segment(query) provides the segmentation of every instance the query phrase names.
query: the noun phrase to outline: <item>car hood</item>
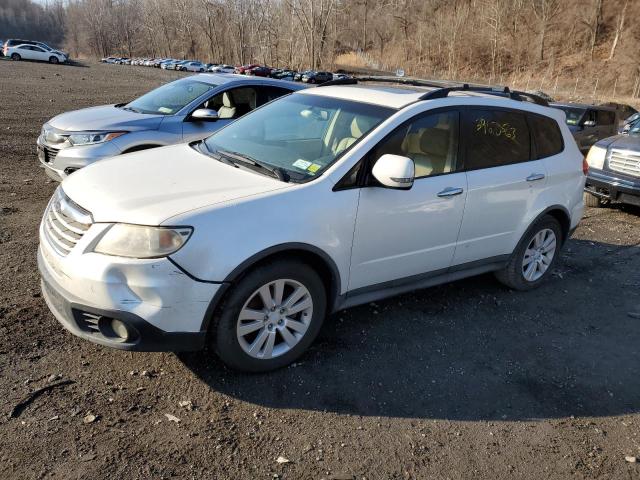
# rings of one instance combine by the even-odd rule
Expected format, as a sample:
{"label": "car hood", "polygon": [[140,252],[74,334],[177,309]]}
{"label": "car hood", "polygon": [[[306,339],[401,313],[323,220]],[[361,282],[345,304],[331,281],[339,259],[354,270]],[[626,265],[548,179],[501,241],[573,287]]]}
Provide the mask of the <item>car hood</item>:
{"label": "car hood", "polygon": [[622,149],[626,149],[640,151],[640,135],[636,134],[632,134],[624,135],[620,134],[598,141],[597,145],[605,148],[612,147]]}
{"label": "car hood", "polygon": [[119,130],[132,131],[157,129],[165,115],[142,114],[129,111],[118,108],[114,105],[106,105],[77,110],[61,114],[51,119],[48,124],[53,127],[60,130],[72,132],[77,131],[96,131]]}
{"label": "car hood", "polygon": [[228,165],[200,153],[187,144],[179,144],[119,156],[97,162],[74,173],[65,179],[62,184],[63,191],[76,203],[91,212],[95,222],[117,222],[152,225],[159,225],[171,217],[196,209],[289,187],[292,185],[267,176]]}

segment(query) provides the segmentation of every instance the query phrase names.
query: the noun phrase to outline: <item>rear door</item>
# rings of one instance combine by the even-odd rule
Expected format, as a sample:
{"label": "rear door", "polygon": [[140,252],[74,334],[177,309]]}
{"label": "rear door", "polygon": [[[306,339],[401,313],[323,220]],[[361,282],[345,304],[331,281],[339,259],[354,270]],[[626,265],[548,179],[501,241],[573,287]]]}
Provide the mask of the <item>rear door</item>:
{"label": "rear door", "polygon": [[466,205],[454,258],[453,265],[462,265],[480,261],[494,261],[498,256],[511,254],[514,244],[514,236],[538,194],[543,190],[546,180],[546,171],[543,163],[533,157],[529,125],[523,112],[517,110],[483,107],[466,109],[464,117],[465,161],[468,189]]}

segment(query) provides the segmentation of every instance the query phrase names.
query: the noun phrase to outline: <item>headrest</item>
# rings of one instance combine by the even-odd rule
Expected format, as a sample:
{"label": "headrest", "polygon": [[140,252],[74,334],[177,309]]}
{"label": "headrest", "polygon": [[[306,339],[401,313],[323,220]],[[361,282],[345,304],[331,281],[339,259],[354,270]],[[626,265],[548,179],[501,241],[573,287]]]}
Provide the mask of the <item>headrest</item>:
{"label": "headrest", "polygon": [[226,92],[223,92],[222,97],[223,105],[226,107],[230,108],[234,107],[234,104],[229,92],[224,91]]}
{"label": "headrest", "polygon": [[436,128],[425,128],[420,138],[420,148],[425,154],[429,154],[443,156],[447,155],[449,148],[449,131],[447,130]]}
{"label": "headrest", "polygon": [[354,117],[351,123],[350,129],[352,138],[359,138],[366,132],[371,129],[372,124],[372,120]]}

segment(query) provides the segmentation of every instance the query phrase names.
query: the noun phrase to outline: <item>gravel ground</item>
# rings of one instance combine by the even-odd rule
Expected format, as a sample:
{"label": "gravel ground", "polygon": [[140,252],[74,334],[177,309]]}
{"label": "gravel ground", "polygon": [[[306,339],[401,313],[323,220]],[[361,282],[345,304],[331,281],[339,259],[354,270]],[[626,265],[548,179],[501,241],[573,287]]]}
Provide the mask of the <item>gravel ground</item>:
{"label": "gravel ground", "polygon": [[[625,208],[589,209],[547,285],[531,293],[506,291],[490,274],[340,312],[327,320],[318,341],[297,365],[266,375],[247,375],[230,372],[209,352],[188,355],[132,353],[111,350],[78,340],[59,326],[40,297],[36,259],[38,222],[56,184],[48,182],[35,157],[35,141],[41,125],[52,116],[71,109],[126,100],[181,74],[139,67],[94,65],[79,67],[0,61],[0,246],[0,479],[62,478],[352,479],[555,479],[578,478],[640,479],[640,463],[630,463],[625,457],[640,457],[640,318],[640,209]],[[28,405],[13,409],[33,391],[50,386]]]}

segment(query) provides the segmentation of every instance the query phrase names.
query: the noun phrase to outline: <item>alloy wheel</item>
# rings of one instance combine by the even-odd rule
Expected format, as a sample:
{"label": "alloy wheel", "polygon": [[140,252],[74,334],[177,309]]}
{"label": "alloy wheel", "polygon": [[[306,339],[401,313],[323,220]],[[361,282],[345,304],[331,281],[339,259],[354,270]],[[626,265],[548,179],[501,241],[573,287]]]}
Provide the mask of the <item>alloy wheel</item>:
{"label": "alloy wheel", "polygon": [[557,240],[554,231],[550,229],[544,229],[536,233],[525,250],[522,265],[522,273],[525,279],[530,282],[536,281],[543,276],[551,264],[555,255],[557,247]]}
{"label": "alloy wheel", "polygon": [[236,328],[237,339],[244,352],[253,358],[262,359],[268,359],[280,356],[288,352],[297,345],[304,336],[311,322],[313,314],[313,300],[308,288],[296,280],[288,279],[279,279],[270,282],[257,289],[249,298],[242,308],[238,317]]}

